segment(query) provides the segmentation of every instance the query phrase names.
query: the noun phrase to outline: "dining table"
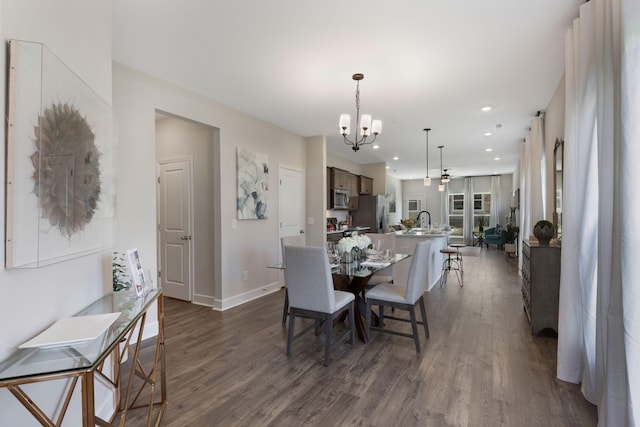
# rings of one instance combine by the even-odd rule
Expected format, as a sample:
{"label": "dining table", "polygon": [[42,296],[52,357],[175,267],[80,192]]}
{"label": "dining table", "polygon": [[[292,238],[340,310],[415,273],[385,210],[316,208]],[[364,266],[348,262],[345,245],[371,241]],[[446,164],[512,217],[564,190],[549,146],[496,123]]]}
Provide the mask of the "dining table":
{"label": "dining table", "polygon": [[[334,289],[349,292],[355,295],[354,311],[355,325],[357,334],[360,340],[366,343],[369,338],[366,333],[365,320],[365,315],[366,305],[364,297],[366,287],[373,275],[401,261],[408,259],[411,255],[407,254],[396,253],[388,256],[379,256],[375,254],[368,255],[366,259],[330,264]],[[376,313],[372,313],[372,325],[378,326],[379,319]],[[269,268],[286,269],[285,265],[281,263],[268,266]],[[342,321],[346,315],[336,320]]]}

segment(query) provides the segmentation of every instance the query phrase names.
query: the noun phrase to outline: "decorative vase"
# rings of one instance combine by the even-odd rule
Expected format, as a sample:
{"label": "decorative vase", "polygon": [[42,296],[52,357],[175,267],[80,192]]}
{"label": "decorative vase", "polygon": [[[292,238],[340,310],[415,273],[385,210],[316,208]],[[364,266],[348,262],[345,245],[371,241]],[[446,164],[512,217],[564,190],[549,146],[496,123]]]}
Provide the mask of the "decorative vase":
{"label": "decorative vase", "polygon": [[350,251],[343,251],[341,255],[341,263],[351,263],[352,261],[352,252]]}
{"label": "decorative vase", "polygon": [[351,249],[351,255],[352,261],[356,261],[360,259],[360,252],[359,248],[355,247]]}
{"label": "decorative vase", "polygon": [[548,246],[550,241],[554,234],[554,229],[553,224],[548,221],[542,220],[543,221],[538,221],[534,227],[533,234],[538,240],[540,245],[544,246]]}

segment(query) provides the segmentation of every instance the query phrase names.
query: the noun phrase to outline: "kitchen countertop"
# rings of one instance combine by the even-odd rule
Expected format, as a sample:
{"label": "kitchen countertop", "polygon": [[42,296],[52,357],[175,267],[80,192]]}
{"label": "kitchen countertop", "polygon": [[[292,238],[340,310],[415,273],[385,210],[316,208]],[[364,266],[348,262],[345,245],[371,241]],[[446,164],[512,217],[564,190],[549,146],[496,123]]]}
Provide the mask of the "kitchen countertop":
{"label": "kitchen countertop", "polygon": [[429,238],[444,237],[448,237],[452,232],[452,230],[448,231],[440,231],[436,232],[424,231],[416,231],[408,232],[405,230],[395,232],[397,237],[421,238]]}
{"label": "kitchen countertop", "polygon": [[371,227],[351,227],[353,228],[349,228],[342,230],[330,230],[332,231],[327,230],[327,235],[343,234],[344,232],[348,232],[359,231],[357,232],[364,231],[369,231]]}

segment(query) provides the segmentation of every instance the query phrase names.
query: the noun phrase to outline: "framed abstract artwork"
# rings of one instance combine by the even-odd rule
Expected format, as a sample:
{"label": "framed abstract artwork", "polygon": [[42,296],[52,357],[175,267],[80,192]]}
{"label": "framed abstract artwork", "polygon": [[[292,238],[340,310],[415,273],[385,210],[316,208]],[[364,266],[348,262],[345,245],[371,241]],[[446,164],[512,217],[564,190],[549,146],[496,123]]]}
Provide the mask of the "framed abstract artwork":
{"label": "framed abstract artwork", "polygon": [[238,219],[268,219],[269,194],[269,174],[268,157],[266,154],[254,152],[244,148],[238,147],[237,150],[237,215]]}
{"label": "framed abstract artwork", "polygon": [[114,242],[115,176],[114,163],[116,130],[114,115],[109,105],[102,99],[70,69],[41,43],[9,40],[9,64],[6,195],[6,251],[5,264],[7,268],[34,268],[111,248]]}

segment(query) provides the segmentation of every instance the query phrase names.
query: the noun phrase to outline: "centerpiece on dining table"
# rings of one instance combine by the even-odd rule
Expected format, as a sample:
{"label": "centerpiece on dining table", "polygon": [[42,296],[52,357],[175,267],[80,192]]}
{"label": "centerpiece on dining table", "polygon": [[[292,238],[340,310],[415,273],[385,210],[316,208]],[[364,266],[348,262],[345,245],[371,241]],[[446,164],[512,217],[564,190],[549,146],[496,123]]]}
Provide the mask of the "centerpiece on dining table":
{"label": "centerpiece on dining table", "polygon": [[355,233],[351,236],[342,238],[338,243],[338,248],[341,255],[341,262],[348,263],[362,259],[366,259],[366,252],[368,248],[371,248],[371,240],[368,236]]}

